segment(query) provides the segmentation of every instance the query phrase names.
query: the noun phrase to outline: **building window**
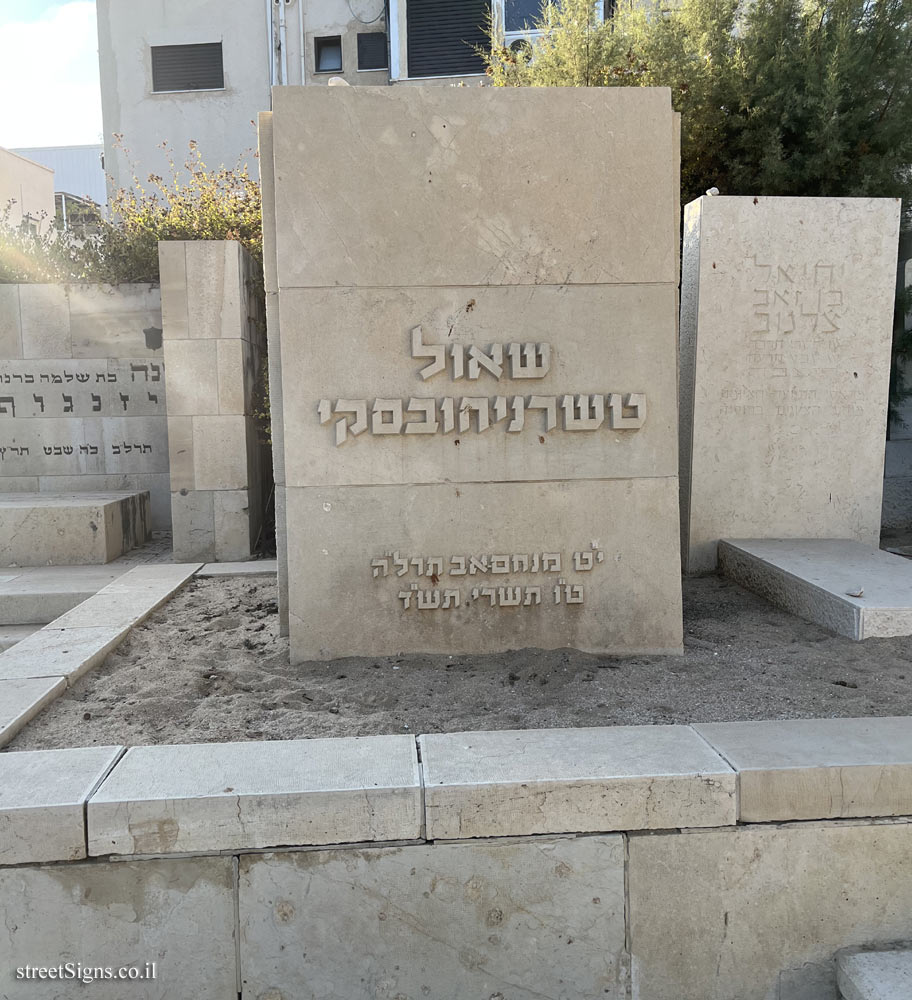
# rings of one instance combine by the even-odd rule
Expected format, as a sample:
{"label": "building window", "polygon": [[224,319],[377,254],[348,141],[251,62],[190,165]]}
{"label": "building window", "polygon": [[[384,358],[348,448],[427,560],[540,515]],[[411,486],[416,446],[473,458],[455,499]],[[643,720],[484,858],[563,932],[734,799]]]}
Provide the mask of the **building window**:
{"label": "building window", "polygon": [[487,49],[489,45],[487,27],[491,11],[490,0],[408,0],[406,14],[408,71],[409,77],[455,76],[482,74],[484,70],[484,59],[477,53],[477,48]]}
{"label": "building window", "polygon": [[341,35],[317,37],[314,39],[315,51],[315,73],[342,72],[342,48]]}
{"label": "building window", "polygon": [[388,68],[388,57],[387,36],[385,32],[358,32],[357,37],[358,70],[384,70]]}
{"label": "building window", "polygon": [[533,29],[536,22],[541,20],[542,10],[542,0],[504,0],[504,32],[525,32]]}
{"label": "building window", "polygon": [[164,92],[224,89],[223,59],[221,42],[212,43],[158,46],[151,47],[153,92]]}

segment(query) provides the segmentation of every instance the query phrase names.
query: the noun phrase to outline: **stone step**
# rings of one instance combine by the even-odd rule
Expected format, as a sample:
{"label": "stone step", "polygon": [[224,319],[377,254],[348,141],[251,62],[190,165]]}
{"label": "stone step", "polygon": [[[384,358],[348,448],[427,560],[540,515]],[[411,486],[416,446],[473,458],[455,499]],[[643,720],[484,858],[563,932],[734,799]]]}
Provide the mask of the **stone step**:
{"label": "stone step", "polygon": [[7,650],[39,629],[39,624],[19,624],[17,625],[0,625],[0,652]]}
{"label": "stone step", "polygon": [[912,949],[895,949],[893,950],[871,951],[848,950],[837,955],[837,983],[843,1000],[908,1000],[912,995]]}
{"label": "stone step", "polygon": [[12,493],[0,495],[0,566],[63,566],[107,563],[148,540],[150,536],[150,495],[147,491],[124,492],[55,494],[49,493]]}
{"label": "stone step", "polygon": [[912,561],[855,541],[843,539],[741,539],[720,541],[719,546],[719,568],[726,576],[785,610],[853,639],[912,635]]}
{"label": "stone step", "polygon": [[0,626],[45,625],[74,608],[125,573],[131,567],[116,563],[108,567],[85,566],[69,567],[27,567],[18,569],[0,570]]}

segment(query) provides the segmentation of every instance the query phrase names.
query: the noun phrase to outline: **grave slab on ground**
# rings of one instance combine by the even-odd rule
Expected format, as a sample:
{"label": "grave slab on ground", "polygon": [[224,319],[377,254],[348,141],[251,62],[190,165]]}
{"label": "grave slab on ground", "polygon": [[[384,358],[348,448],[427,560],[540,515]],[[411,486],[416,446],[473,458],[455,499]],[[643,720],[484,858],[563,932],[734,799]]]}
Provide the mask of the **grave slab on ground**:
{"label": "grave slab on ground", "polygon": [[147,491],[137,492],[72,493],[11,493],[0,495],[0,566],[58,566],[106,564],[146,541],[150,536],[150,496]]}
{"label": "grave slab on ground", "polygon": [[853,639],[912,635],[912,561],[849,539],[730,539],[719,542],[719,567],[725,575],[785,610]]}
{"label": "grave slab on ground", "polygon": [[843,1000],[907,1000],[912,994],[912,950],[906,949],[876,951],[846,951],[837,956],[837,981]]}
{"label": "grave slab on ground", "polygon": [[95,747],[10,753],[3,755],[0,770],[0,865],[74,860],[86,857],[84,803],[124,749],[118,746]]}
{"label": "grave slab on ground", "polygon": [[87,811],[89,855],[168,853],[293,845],[312,845],[417,839],[421,834],[421,785],[414,737],[393,735],[358,738],[136,747],[129,750],[89,802]]}

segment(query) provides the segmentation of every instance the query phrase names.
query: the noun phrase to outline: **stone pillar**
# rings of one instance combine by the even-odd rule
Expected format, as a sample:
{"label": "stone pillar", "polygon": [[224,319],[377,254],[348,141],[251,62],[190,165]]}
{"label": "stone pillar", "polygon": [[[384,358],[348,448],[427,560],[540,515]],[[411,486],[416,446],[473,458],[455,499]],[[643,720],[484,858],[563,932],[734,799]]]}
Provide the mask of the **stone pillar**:
{"label": "stone pillar", "polygon": [[265,337],[261,299],[254,287],[260,268],[236,241],[162,242],[159,246],[165,362],[174,368],[168,375],[168,433],[171,469],[171,496],[174,556],[181,561],[228,561],[250,559],[262,530],[269,462],[254,412]]}
{"label": "stone pillar", "polygon": [[888,394],[900,208],[899,199],[750,197],[702,197],[686,207],[682,270],[680,468],[684,567],[689,573],[714,569],[718,539],[841,538],[877,545],[880,532]]}

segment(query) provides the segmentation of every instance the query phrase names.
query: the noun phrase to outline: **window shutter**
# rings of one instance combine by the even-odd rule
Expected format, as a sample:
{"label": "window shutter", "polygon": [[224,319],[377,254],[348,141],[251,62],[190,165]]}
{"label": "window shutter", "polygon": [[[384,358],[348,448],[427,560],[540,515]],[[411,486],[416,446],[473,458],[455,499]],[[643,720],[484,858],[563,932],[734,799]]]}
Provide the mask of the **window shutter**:
{"label": "window shutter", "polygon": [[216,89],[224,89],[222,42],[197,44],[156,46],[151,47],[153,83],[153,91],[158,92]]}
{"label": "window shutter", "polygon": [[484,61],[475,51],[475,46],[488,47],[487,25],[490,14],[490,0],[407,0],[406,18],[407,22],[408,73],[410,77],[480,74],[484,72]]}

